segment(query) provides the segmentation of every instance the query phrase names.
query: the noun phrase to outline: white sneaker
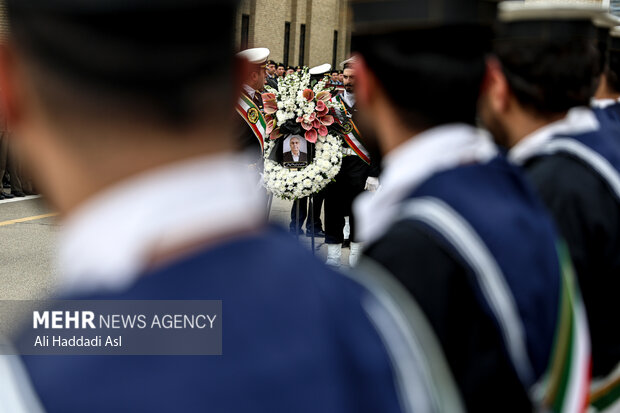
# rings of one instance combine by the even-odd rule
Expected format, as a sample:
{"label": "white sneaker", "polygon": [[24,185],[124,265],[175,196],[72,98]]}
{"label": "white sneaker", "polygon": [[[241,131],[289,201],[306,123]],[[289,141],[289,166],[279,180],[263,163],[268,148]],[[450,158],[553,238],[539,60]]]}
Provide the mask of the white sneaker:
{"label": "white sneaker", "polygon": [[326,262],[326,264],[332,267],[336,268],[340,268],[342,264],[341,261],[342,252],[342,248],[341,244],[327,244],[328,252]]}
{"label": "white sneaker", "polygon": [[356,265],[359,260],[361,252],[362,246],[362,244],[360,243],[351,242],[350,247],[349,260],[349,264],[352,268]]}

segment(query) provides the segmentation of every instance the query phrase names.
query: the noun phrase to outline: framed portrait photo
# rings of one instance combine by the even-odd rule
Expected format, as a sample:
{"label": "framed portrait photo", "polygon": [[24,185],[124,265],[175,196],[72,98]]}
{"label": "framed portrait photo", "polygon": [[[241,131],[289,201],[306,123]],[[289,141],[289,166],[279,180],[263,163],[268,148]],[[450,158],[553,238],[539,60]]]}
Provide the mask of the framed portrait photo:
{"label": "framed portrait photo", "polygon": [[290,135],[286,137],[285,136],[282,147],[282,163],[284,167],[295,169],[301,169],[307,166],[309,162],[308,149],[308,144],[304,137],[297,135]]}

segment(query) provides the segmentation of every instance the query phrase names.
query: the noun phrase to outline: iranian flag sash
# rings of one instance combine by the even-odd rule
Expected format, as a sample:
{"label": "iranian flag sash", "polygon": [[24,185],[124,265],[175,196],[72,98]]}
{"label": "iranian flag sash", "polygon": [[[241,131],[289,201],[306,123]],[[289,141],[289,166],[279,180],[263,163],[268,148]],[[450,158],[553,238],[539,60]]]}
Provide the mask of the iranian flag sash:
{"label": "iranian flag sash", "polygon": [[361,135],[357,127],[351,118],[351,117],[341,96],[339,95],[335,97],[342,107],[345,114],[349,119],[346,123],[342,125],[345,133],[344,138],[347,144],[362,160],[368,164],[370,164],[370,156],[368,152],[361,143],[360,140]]}
{"label": "iranian flag sash", "polygon": [[264,141],[266,137],[266,122],[261,111],[255,103],[246,95],[242,93],[236,106],[237,113],[241,116],[251,129],[257,138],[262,151],[264,152]]}
{"label": "iranian flag sash", "polygon": [[575,277],[567,247],[559,244],[558,250],[562,274],[562,284],[558,327],[556,333],[549,367],[541,384],[543,406],[550,412],[567,413],[582,413],[587,409],[590,380],[591,361],[589,335],[584,307],[576,285]]}

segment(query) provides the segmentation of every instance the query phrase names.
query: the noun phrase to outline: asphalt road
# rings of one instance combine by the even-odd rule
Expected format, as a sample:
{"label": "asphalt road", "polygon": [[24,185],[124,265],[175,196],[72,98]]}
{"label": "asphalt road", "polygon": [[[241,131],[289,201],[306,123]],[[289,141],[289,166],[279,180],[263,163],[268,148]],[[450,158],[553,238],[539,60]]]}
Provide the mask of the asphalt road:
{"label": "asphalt road", "polygon": [[17,202],[0,201],[0,299],[28,299],[41,298],[51,293],[53,287],[54,271],[53,258],[56,245],[55,241],[58,228],[53,217],[37,218],[52,213],[40,198],[21,200]]}
{"label": "asphalt road", "polygon": [[[55,283],[55,263],[54,259],[56,248],[57,234],[61,227],[53,217],[44,217],[52,213],[41,198],[31,198],[14,202],[10,200],[0,201],[0,300],[15,299],[34,299],[43,298],[52,293]],[[270,220],[287,228],[290,220],[290,212],[293,202],[274,199],[272,205],[270,216]],[[326,253],[326,246],[323,239],[315,239],[315,252],[321,259],[325,259]],[[308,248],[312,248],[310,239],[302,235],[298,240]],[[348,251],[346,248],[343,252],[343,263],[348,262]]]}

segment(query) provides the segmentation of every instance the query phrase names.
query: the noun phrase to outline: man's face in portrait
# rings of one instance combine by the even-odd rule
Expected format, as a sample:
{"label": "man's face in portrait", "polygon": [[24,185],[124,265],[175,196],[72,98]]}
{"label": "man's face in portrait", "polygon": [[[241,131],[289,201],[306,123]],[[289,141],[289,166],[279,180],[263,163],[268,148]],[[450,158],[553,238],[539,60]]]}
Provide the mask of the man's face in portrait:
{"label": "man's face in portrait", "polygon": [[293,155],[298,156],[300,152],[300,142],[298,138],[291,138],[290,143],[291,151]]}

